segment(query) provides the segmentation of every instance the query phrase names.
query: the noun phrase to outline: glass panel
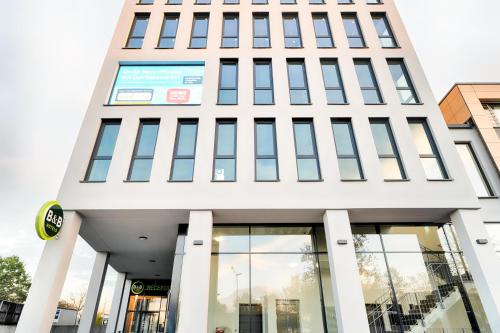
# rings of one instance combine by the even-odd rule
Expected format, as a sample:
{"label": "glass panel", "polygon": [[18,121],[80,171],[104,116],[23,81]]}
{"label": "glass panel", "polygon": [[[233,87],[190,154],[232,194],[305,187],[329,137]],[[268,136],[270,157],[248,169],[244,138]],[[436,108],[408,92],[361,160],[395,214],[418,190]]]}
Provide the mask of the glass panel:
{"label": "glass panel", "polygon": [[104,129],[101,136],[98,149],[96,155],[98,157],[108,156],[112,156],[115,147],[116,141],[120,126],[119,124],[105,124]]}
{"label": "glass panel", "polygon": [[338,75],[338,71],[337,64],[332,62],[326,62],[322,63],[322,70],[324,81],[325,87],[330,88],[339,88],[342,86],[340,82],[340,79]]}
{"label": "glass panel", "polygon": [[215,160],[214,171],[214,180],[219,181],[233,181],[236,179],[235,160],[236,159],[217,159]]}
{"label": "glass panel", "polygon": [[313,243],[313,235],[314,231],[313,227],[307,226],[288,227],[260,226],[258,227],[251,227],[251,252],[310,252],[315,251]]}
{"label": "glass panel", "polygon": [[371,127],[376,147],[378,155],[392,155],[396,152],[394,152],[389,131],[387,124],[382,122],[378,123],[372,122]]}
{"label": "glass panel", "polygon": [[254,37],[253,42],[253,46],[256,48],[260,48],[269,47],[270,45],[270,39],[268,38],[260,38]]}
{"label": "glass panel", "polygon": [[256,180],[260,181],[277,180],[277,163],[276,159],[262,159],[260,158],[256,160]]}
{"label": "glass panel", "polygon": [[166,17],[164,23],[163,29],[162,36],[175,36],[176,34],[178,22],[178,17]]}
{"label": "glass panel", "polygon": [[306,86],[306,81],[303,63],[288,63],[288,71],[290,88],[305,88]]}
{"label": "glass panel", "polygon": [[194,159],[176,159],[174,162],[172,173],[172,180],[175,181],[192,181],[193,177],[194,163]]}
{"label": "glass panel", "polygon": [[271,75],[271,70],[270,63],[256,63],[254,69],[255,67],[255,87],[260,88],[269,88],[272,86]]}
{"label": "glass panel", "polygon": [[362,252],[377,251],[382,251],[382,246],[380,237],[377,233],[375,227],[371,225],[366,226],[358,225],[351,225],[354,243],[356,251]]}
{"label": "glass panel", "polygon": [[477,163],[470,146],[467,144],[456,144],[456,147],[464,165],[465,169],[474,188],[477,196],[482,197],[490,196],[491,193],[488,187],[485,179],[478,164]]}
{"label": "glass panel", "polygon": [[232,16],[228,15],[224,17],[223,35],[227,37],[233,36],[232,37],[239,35],[238,34],[238,17],[236,16]]}
{"label": "glass panel", "polygon": [[397,91],[400,98],[401,103],[406,104],[412,104],[417,103],[417,101],[414,94],[412,90],[408,89],[398,89]]}
{"label": "glass panel", "polygon": [[234,123],[219,123],[217,129],[218,138],[217,139],[217,143],[216,154],[220,156],[220,155],[227,156],[234,155],[235,153],[236,127]]}
{"label": "glass panel", "polygon": [[218,96],[218,104],[237,104],[237,91],[233,89],[229,90],[220,90]]}
{"label": "glass panel", "polygon": [[260,16],[261,17],[255,16],[254,17],[254,35],[257,36],[267,36],[269,35],[268,24],[268,17]]}
{"label": "glass panel", "polygon": [[332,278],[329,266],[328,258],[328,254],[319,254],[318,258],[319,260],[319,267],[321,280],[321,284],[323,291],[323,296],[324,308],[326,320],[327,332],[330,333],[334,333],[338,332],[336,318],[335,307],[333,298],[332,283],[331,284]]}
{"label": "glass panel", "polygon": [[143,43],[143,38],[131,38],[128,43],[127,46],[129,48],[141,48]]}
{"label": "glass panel", "polygon": [[178,141],[177,146],[177,150],[176,152],[177,156],[193,156],[195,152],[197,126],[198,124],[181,124],[179,128]]}
{"label": "glass panel", "polygon": [[153,159],[135,159],[132,164],[132,168],[129,181],[148,181],[150,177],[151,170],[153,161]]}
{"label": "glass panel", "polygon": [[266,124],[267,123],[261,123],[256,125],[256,151],[257,155],[263,156],[274,156],[275,154],[274,128],[274,125],[270,123]]}
{"label": "glass panel", "polygon": [[255,90],[254,93],[254,103],[257,104],[272,104],[273,102],[273,91],[271,90]]}
{"label": "glass panel", "polygon": [[234,63],[222,63],[221,66],[220,83],[220,87],[223,88],[235,88],[237,85],[237,65]]}
{"label": "glass panel", "polygon": [[314,144],[311,124],[307,123],[294,123],[294,129],[296,149],[296,155],[315,155],[315,149]]}
{"label": "glass panel", "polygon": [[389,61],[389,68],[396,87],[401,88],[409,88],[410,86],[407,80],[401,61],[397,60],[393,60],[395,61]]}
{"label": "glass panel", "polygon": [[161,48],[173,48],[175,44],[175,38],[161,38],[158,47]]}
{"label": "glass panel", "polygon": [[348,123],[333,123],[332,125],[333,129],[336,149],[338,155],[355,155],[355,152],[353,144],[351,135],[350,126]]}
{"label": "glass panel", "polygon": [[318,264],[314,255],[300,254],[256,254],[252,255],[251,266],[252,273],[251,278],[252,298],[251,302],[263,310],[258,322],[262,322],[262,328],[252,326],[255,332],[284,332],[288,333],[309,332],[324,333],[318,274],[316,268]]}
{"label": "glass panel", "polygon": [[465,282],[464,285],[468,296],[476,319],[481,333],[492,333],[492,332],[482,304],[476,287],[473,282]]}
{"label": "glass panel", "polygon": [[322,15],[322,16],[317,15],[313,17],[313,23],[315,31],[315,33],[317,37],[324,36],[330,36],[330,31],[328,25],[328,21],[327,17]]}
{"label": "glass panel", "polygon": [[385,20],[384,17],[380,17],[382,16],[378,17],[374,17],[373,19],[375,28],[379,36],[391,36],[390,30],[389,30]]}
{"label": "glass panel", "polygon": [[316,159],[297,159],[298,176],[299,180],[319,180],[320,177],[317,163]]}
{"label": "glass panel", "polygon": [[357,62],[355,66],[356,71],[360,86],[360,87],[365,88],[371,88],[375,87],[375,84],[371,69],[371,65],[367,62],[362,61],[364,62]]}
{"label": "glass panel", "polygon": [[362,93],[364,101],[367,104],[377,104],[381,103],[381,99],[379,94],[377,90],[362,90]]}
{"label": "glass panel", "polygon": [[213,228],[212,239],[212,252],[216,253],[233,252],[249,252],[250,247],[249,242],[249,227],[243,227],[229,226],[227,227],[217,226]]}
{"label": "glass panel", "polygon": [[444,251],[447,246],[443,247],[441,238],[438,231],[440,227],[434,226],[415,227],[407,226],[393,226],[381,226],[380,228],[386,251],[410,251],[414,252],[427,251]]}
{"label": "glass panel", "polygon": [[362,178],[359,166],[357,159],[353,158],[345,159],[347,158],[338,159],[338,161],[341,179],[346,180],[353,180],[360,179]]}
{"label": "glass panel", "polygon": [[397,45],[395,41],[392,37],[382,37],[384,38],[380,38],[381,46],[389,48],[396,47]]}
{"label": "glass panel", "polygon": [[364,42],[362,38],[358,37],[350,37],[348,38],[349,46],[352,48],[360,48],[364,47]]}
{"label": "glass panel", "polygon": [[309,97],[308,90],[304,89],[300,89],[302,90],[291,90],[290,93],[290,103],[293,104],[309,104]]}
{"label": "glass panel", "polygon": [[131,35],[131,37],[144,37],[147,29],[148,21],[148,17],[136,17],[136,20],[133,31]]}
{"label": "glass panel", "polygon": [[141,133],[137,150],[136,155],[139,156],[150,156],[154,155],[157,136],[159,125],[157,124],[144,124],[141,129]]}
{"label": "glass panel", "polygon": [[317,43],[317,47],[320,48],[326,48],[333,47],[333,43],[330,37],[319,37],[317,38],[316,39]]}
{"label": "glass panel", "polygon": [[327,90],[326,93],[327,99],[327,103],[330,104],[345,104],[347,101],[344,93],[343,90]]}
{"label": "glass panel", "polygon": [[223,329],[227,332],[250,332],[248,322],[245,317],[245,313],[241,308],[249,306],[249,297],[250,293],[249,255],[247,254],[224,254],[220,255],[212,255],[211,262],[210,290],[209,295],[208,332],[217,332],[217,328]]}
{"label": "glass panel", "polygon": [[347,36],[355,36],[359,37],[361,34],[357,21],[357,18],[353,17],[343,17],[343,20],[344,26]]}
{"label": "glass panel", "polygon": [[381,158],[380,160],[384,179],[403,179],[403,176],[398,162],[396,158]]}
{"label": "glass panel", "polygon": [[207,36],[208,28],[208,16],[198,16],[194,18],[195,20],[194,22],[192,36],[195,37],[205,37]]}
{"label": "glass panel", "polygon": [[191,41],[191,48],[205,48],[207,43],[207,39],[204,37],[202,38],[192,38]]}
{"label": "glass panel", "polygon": [[443,174],[441,165],[437,158],[421,158],[421,160],[427,179],[443,179],[445,178]]}
{"label": "glass panel", "polygon": [[91,169],[90,173],[88,177],[88,181],[105,181],[107,177],[107,175],[111,161],[112,160],[94,160],[92,163]]}

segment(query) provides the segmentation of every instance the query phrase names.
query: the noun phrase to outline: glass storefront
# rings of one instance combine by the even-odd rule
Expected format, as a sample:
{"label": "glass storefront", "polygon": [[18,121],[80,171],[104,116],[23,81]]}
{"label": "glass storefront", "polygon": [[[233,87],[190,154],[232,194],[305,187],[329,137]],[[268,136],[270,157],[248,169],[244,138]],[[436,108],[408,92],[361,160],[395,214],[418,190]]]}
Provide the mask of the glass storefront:
{"label": "glass storefront", "polygon": [[337,332],[333,299],[331,287],[331,280],[323,228],[319,226],[216,226],[213,231],[208,332],[213,333],[332,333]]}
{"label": "glass storefront", "polygon": [[368,319],[372,333],[391,332],[491,332],[473,281],[467,270],[467,265],[456,240],[455,234],[451,225],[435,226],[360,225],[353,225],[352,229]]}
{"label": "glass storefront", "polygon": [[125,324],[123,333],[163,333],[166,326],[166,315],[168,307],[169,286],[167,282],[152,280],[136,280],[132,282],[131,292],[129,299]]}

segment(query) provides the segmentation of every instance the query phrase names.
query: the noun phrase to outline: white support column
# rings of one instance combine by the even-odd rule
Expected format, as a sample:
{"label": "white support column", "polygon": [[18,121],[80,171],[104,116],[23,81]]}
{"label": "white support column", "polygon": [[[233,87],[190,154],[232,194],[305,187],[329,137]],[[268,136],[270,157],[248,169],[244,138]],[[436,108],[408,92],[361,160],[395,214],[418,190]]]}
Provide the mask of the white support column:
{"label": "white support column", "polygon": [[484,244],[478,244],[476,240],[489,238],[488,234],[478,210],[472,210],[460,209],[451,214],[451,220],[456,231],[458,239],[473,278],[490,325],[493,332],[500,332],[500,266],[494,249],[492,243]]}
{"label": "white support column", "polygon": [[123,295],[122,299],[122,303],[123,305],[120,310],[117,324],[116,328],[116,332],[118,333],[122,333],[125,323],[128,307],[129,295],[130,297],[131,280],[127,279],[125,282]]}
{"label": "white support column", "polygon": [[124,306],[129,306],[126,301],[124,305],[122,302],[124,290],[126,279],[126,273],[118,273],[115,285],[113,297],[107,326],[106,333],[115,333],[117,330],[117,325],[121,307]]}
{"label": "white support column", "polygon": [[[369,333],[369,326],[365,306],[361,283],[359,275],[349,217],[347,210],[327,210],[324,215],[324,222],[330,268],[332,280],[332,286],[338,329],[339,333]],[[340,244],[345,240],[347,244]]]}
{"label": "white support column", "polygon": [[94,325],[99,304],[101,294],[107,270],[109,258],[109,253],[103,252],[97,252],[95,259],[88,289],[80,323],[78,329],[78,333],[89,333]]}
{"label": "white support column", "polygon": [[16,330],[17,333],[30,333],[35,332],[42,333],[46,333],[50,332],[57,306],[62,290],[82,220],[78,213],[71,211],[64,211],[65,216],[64,223],[58,239],[47,241],[41,257],[25,304]]}
{"label": "white support column", "polygon": [[188,232],[185,245],[185,254],[183,262],[182,271],[180,292],[178,333],[182,333],[207,332],[208,310],[211,249],[212,225],[213,219],[211,211],[191,211],[190,214]]}

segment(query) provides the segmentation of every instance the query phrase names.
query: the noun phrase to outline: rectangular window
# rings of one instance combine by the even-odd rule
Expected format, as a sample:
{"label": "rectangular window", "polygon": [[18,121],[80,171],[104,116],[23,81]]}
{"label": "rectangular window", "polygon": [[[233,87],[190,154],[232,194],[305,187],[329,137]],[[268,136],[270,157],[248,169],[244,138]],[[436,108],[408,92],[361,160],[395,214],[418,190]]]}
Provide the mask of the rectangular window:
{"label": "rectangular window", "polygon": [[163,25],[159,41],[158,48],[167,48],[169,49],[174,48],[179,19],[179,13],[169,13],[164,15],[164,20]]}
{"label": "rectangular window", "polygon": [[216,124],[215,143],[213,174],[213,181],[236,181],[236,157],[237,135],[236,120],[217,120]]}
{"label": "rectangular window", "polygon": [[353,0],[337,0],[337,3],[340,4],[352,4],[354,3]]}
{"label": "rectangular window", "polygon": [[379,104],[383,103],[381,94],[373,69],[372,65],[370,60],[359,59],[355,59],[354,62],[357,75],[360,87],[363,97],[365,104]]}
{"label": "rectangular window", "polygon": [[195,0],[195,4],[198,5],[209,5],[211,4],[211,0]]}
{"label": "rectangular window", "polygon": [[139,0],[138,4],[143,5],[149,5],[154,4],[154,0]]}
{"label": "rectangular window", "polygon": [[170,5],[182,5],[182,0],[167,0],[167,4]]}
{"label": "rectangular window", "polygon": [[455,143],[455,147],[457,147],[458,153],[464,164],[467,174],[478,197],[490,197],[494,195],[489,183],[476,155],[470,143],[464,143]]}
{"label": "rectangular window", "polygon": [[218,104],[223,104],[228,105],[237,104],[238,96],[238,64],[237,60],[221,60],[220,65],[219,81]]}
{"label": "rectangular window", "polygon": [[321,59],[321,65],[327,100],[328,104],[346,104],[347,101],[337,59]]}
{"label": "rectangular window", "polygon": [[269,21],[269,17],[268,13],[253,13],[253,48],[270,48],[270,34]]}
{"label": "rectangular window", "polygon": [[387,48],[393,48],[398,46],[392,30],[390,26],[389,22],[385,13],[372,13],[372,19],[380,41],[382,47]]}
{"label": "rectangular window", "polygon": [[314,130],[314,126],[312,120],[307,119],[303,120],[293,120],[294,135],[297,167],[298,179],[301,181],[317,181],[321,179],[318,155]]}
{"label": "rectangular window", "polygon": [[310,104],[310,100],[308,86],[306,71],[305,67],[304,60],[291,60],[287,59],[287,66],[289,86],[290,100],[290,104]]}
{"label": "rectangular window", "polygon": [[209,14],[203,13],[194,14],[190,46],[192,48],[206,48],[207,44],[207,40],[209,20]]}
{"label": "rectangular window", "polygon": [[263,119],[255,121],[255,175],[256,181],[277,181],[279,178],[277,148],[276,138],[275,119]]}
{"label": "rectangular window", "polygon": [[252,0],[252,4],[257,5],[263,5],[268,4],[268,0]]}
{"label": "rectangular window", "polygon": [[376,148],[381,165],[384,179],[389,180],[401,180],[406,179],[406,175],[403,166],[395,140],[388,119],[371,119],[370,124]]}
{"label": "rectangular window", "polygon": [[179,120],[177,129],[175,146],[174,151],[174,156],[171,170],[170,181],[193,181],[193,176],[195,159],[197,135],[198,124],[198,120]]}
{"label": "rectangular window", "polygon": [[238,4],[241,2],[238,0],[224,0],[224,4]]}
{"label": "rectangular window", "polygon": [[312,14],[314,29],[316,38],[317,48],[329,48],[334,47],[334,44],[330,28],[328,17],[326,13],[314,13]]}
{"label": "rectangular window", "polygon": [[364,178],[354,134],[352,124],[350,119],[332,119],[332,126],[334,137],[337,156],[340,174],[342,180],[359,180]]}
{"label": "rectangular window", "polygon": [[366,46],[361,30],[358,19],[356,14],[342,14],[342,18],[345,30],[349,45],[352,48],[362,48]]}
{"label": "rectangular window", "polygon": [[100,127],[97,139],[92,155],[88,170],[86,175],[85,180],[91,182],[101,182],[106,181],[107,175],[112,158],[121,122],[121,120],[104,120]]}
{"label": "rectangular window", "polygon": [[296,0],[280,0],[280,4],[295,4],[297,3]]}
{"label": "rectangular window", "polygon": [[415,89],[403,60],[401,59],[388,59],[387,62],[396,88],[400,98],[402,104],[416,104],[420,102]]}
{"label": "rectangular window", "polygon": [[128,39],[126,46],[128,48],[142,48],[143,43],[147,28],[149,19],[149,14],[140,13],[136,13]]}
{"label": "rectangular window", "polygon": [[325,0],[309,0],[309,4],[325,4]]}
{"label": "rectangular window", "polygon": [[284,39],[286,48],[301,48],[302,46],[300,27],[299,21],[298,14],[294,13],[283,14],[283,19]]}
{"label": "rectangular window", "polygon": [[367,0],[367,2],[365,3],[370,4],[380,4],[382,3],[381,0]]}
{"label": "rectangular window", "polygon": [[254,59],[254,104],[264,105],[265,104],[274,104],[273,79],[272,69],[272,65],[271,60],[265,59]]}
{"label": "rectangular window", "polygon": [[223,25],[222,40],[221,47],[226,48],[237,48],[239,45],[239,15],[236,13],[225,13],[223,17]]}
{"label": "rectangular window", "polygon": [[426,120],[420,119],[409,119],[408,121],[419,155],[422,164],[428,179],[435,180],[448,179],[448,176],[444,167],[444,165],[436,144],[432,136],[430,129]]}
{"label": "rectangular window", "polygon": [[159,120],[141,120],[135,146],[131,164],[128,176],[128,181],[149,181],[153,161],[155,150],[159,125]]}

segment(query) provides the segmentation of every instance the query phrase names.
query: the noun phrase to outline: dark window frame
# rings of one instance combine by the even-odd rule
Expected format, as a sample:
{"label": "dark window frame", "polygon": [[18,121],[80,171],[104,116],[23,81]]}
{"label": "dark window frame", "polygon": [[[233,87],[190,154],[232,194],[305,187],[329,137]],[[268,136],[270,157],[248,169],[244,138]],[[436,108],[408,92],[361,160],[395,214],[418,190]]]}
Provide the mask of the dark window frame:
{"label": "dark window frame", "polygon": [[149,182],[149,180],[132,180],[131,178],[134,166],[134,162],[137,160],[149,160],[153,161],[156,150],[156,148],[158,141],[158,131],[157,133],[155,141],[152,155],[138,155],[137,152],[139,147],[143,129],[144,125],[157,125],[159,131],[161,119],[155,118],[147,118],[143,119],[140,119],[139,126],[137,133],[133,152],[127,176],[127,182]]}
{"label": "dark window frame", "polygon": [[[337,148],[337,144],[335,143],[336,155],[338,160],[343,159],[348,159],[352,160],[352,159],[356,160],[358,168],[359,174],[359,179],[343,179],[341,173],[340,176],[342,181],[365,180],[365,177],[361,161],[358,147],[351,118],[331,118],[332,132],[333,132],[334,140],[335,141],[335,131],[333,127],[334,124],[344,124],[348,126],[349,133],[351,141],[352,149],[354,154],[340,154]],[[340,167],[338,172],[340,173]]]}
{"label": "dark window frame", "polygon": [[[237,58],[225,58],[221,59],[220,58],[219,69],[218,84],[217,105],[238,105],[239,95],[239,62]],[[221,83],[222,81],[222,69],[225,64],[230,65],[235,65],[236,67],[235,87],[222,87]],[[236,97],[234,103],[221,103],[220,95],[221,91],[236,91]]]}
{"label": "dark window frame", "polygon": [[[330,21],[328,17],[328,13],[324,12],[312,12],[313,28],[315,35],[316,43],[316,47],[319,48],[335,48],[335,44],[331,28]],[[314,21],[318,18],[324,18],[326,26],[328,33],[327,35],[318,35],[318,32],[316,31]],[[325,40],[329,40],[331,44],[331,46],[319,46],[318,39]]]}
{"label": "dark window frame", "polygon": [[[254,157],[255,155],[254,162],[254,178],[256,182],[279,182],[280,180],[279,168],[278,151],[277,139],[276,130],[276,122],[275,118],[256,118],[254,121]],[[274,155],[259,155],[257,151],[257,126],[260,124],[267,124],[271,125],[273,129],[274,145]],[[262,180],[258,179],[257,172],[257,161],[260,159],[274,159],[276,163],[276,179],[272,180]]]}
{"label": "dark window frame", "polygon": [[[382,48],[399,48],[400,46],[398,41],[394,33],[394,31],[390,22],[387,16],[387,13],[383,12],[372,12],[371,14],[372,20],[375,27],[375,20],[378,19],[384,20],[383,21],[387,31],[390,34],[387,36],[381,36],[375,28],[375,30],[379,39]],[[393,46],[384,46],[382,40],[385,40],[383,39],[389,39],[393,42]]]}
{"label": "dark window frame", "polygon": [[[338,60],[337,58],[321,58],[320,63],[322,75],[325,91],[328,92],[329,90],[336,91],[341,91],[344,99],[344,103],[330,103],[327,96],[327,105],[344,105],[348,104],[348,102],[344,84]],[[325,75],[323,68],[324,65],[331,65],[335,66],[336,72],[338,79],[340,85],[336,87],[327,86]]]}
{"label": "dark window frame", "polygon": [[[389,118],[380,118],[369,118],[369,122],[371,127],[371,124],[383,124],[386,128],[391,146],[393,153],[391,154],[381,154],[376,150],[379,159],[379,163],[382,159],[395,159],[399,167],[401,178],[384,178],[385,181],[404,181],[409,180],[408,176],[406,172],[396,140],[394,136],[394,133],[391,126]],[[375,137],[373,134],[372,128],[372,135],[373,141],[376,147]]]}
{"label": "dark window frame", "polygon": [[[135,13],[132,25],[128,35],[126,44],[125,48],[128,49],[141,49],[143,46],[144,41],[147,31],[147,29],[149,25],[150,13],[138,12],[136,13]],[[136,26],[138,20],[146,20],[146,28],[144,32],[144,35],[138,36],[140,35],[134,35]],[[141,46],[137,47],[130,46],[130,42],[134,40],[141,40]]]}
{"label": "dark window frame", "polygon": [[[178,30],[180,18],[180,13],[173,13],[169,12],[164,14],[164,17],[160,33],[160,35],[157,48],[164,49],[171,49],[175,48],[176,36]],[[164,30],[166,22],[169,19],[175,19],[177,20],[175,32],[171,34],[166,35]],[[173,43],[172,47],[163,47],[162,48],[161,43],[163,39],[173,39]]]}
{"label": "dark window frame", "polygon": [[[298,12],[283,12],[282,15],[282,22],[283,30],[284,42],[285,48],[303,48],[303,43],[301,35],[302,35],[300,25],[299,15]],[[296,24],[297,34],[295,35],[289,35],[287,32],[285,22],[286,19],[291,20],[295,20]],[[298,40],[300,45],[296,46],[290,46],[287,41],[291,41],[289,40]]]}
{"label": "dark window frame", "polygon": [[440,167],[443,178],[441,179],[427,179],[430,180],[450,180],[449,173],[445,165],[441,154],[438,146],[435,140],[430,127],[426,118],[414,118],[412,117],[407,119],[408,124],[421,124],[424,130],[429,144],[433,153],[431,154],[421,154],[417,151],[420,160],[425,159],[435,159]]}
{"label": "dark window frame", "polygon": [[[237,182],[237,139],[238,135],[237,124],[237,119],[233,118],[218,118],[215,122],[216,126],[215,127],[214,150],[213,156],[212,175],[212,182]],[[219,138],[218,136],[219,130],[219,126],[222,124],[230,124],[234,125],[234,139],[233,137],[234,145],[234,151],[233,155],[219,155],[217,151],[218,142]],[[215,180],[215,172],[216,160],[234,160],[234,179],[230,180]]]}
{"label": "dark window frame", "polygon": [[[255,48],[271,48],[271,37],[270,24],[270,20],[269,13],[267,12],[254,12],[252,15],[252,47]],[[267,35],[256,35],[255,28],[255,20],[256,18],[261,19],[265,19],[267,28]],[[268,41],[268,45],[266,46],[256,46],[255,40],[257,39],[267,39]]]}
{"label": "dark window frame", "polygon": [[[193,17],[191,31],[189,48],[196,49],[203,49],[207,48],[208,42],[208,38],[210,19],[210,15],[209,13],[201,12],[203,13],[198,12],[193,14]],[[194,33],[196,21],[198,19],[203,19],[206,18],[207,22],[207,26],[206,33],[203,37],[203,35],[195,35]],[[193,46],[193,40],[196,40],[203,40],[204,38],[204,45],[203,47],[199,47]]]}
{"label": "dark window frame", "polygon": [[[293,128],[294,142],[296,162],[297,174],[297,178],[299,182],[316,182],[323,181],[322,176],[320,164],[315,131],[314,124],[314,120],[311,118],[293,118],[292,121]],[[313,155],[299,155],[297,152],[297,144],[295,128],[295,124],[305,124],[309,125],[311,133],[312,142],[313,148]],[[318,179],[311,180],[305,179],[300,179],[299,167],[298,162],[299,159],[306,159],[315,160],[317,169]]]}
{"label": "dark window frame", "polygon": [[485,188],[488,193],[488,196],[484,197],[485,196],[478,196],[478,198],[493,198],[497,195],[493,189],[493,188],[490,183],[489,179],[475,150],[474,147],[473,143],[470,141],[455,141],[454,144],[455,146],[459,145],[463,145],[467,146],[469,152],[481,177],[481,179],[483,182]]}
{"label": "dark window frame", "polygon": [[[304,59],[288,58],[286,59],[287,65],[287,70],[288,80],[289,92],[290,104],[293,105],[307,105],[311,104],[311,100],[308,82],[307,72]],[[305,85],[302,87],[292,87],[291,85],[290,76],[289,65],[294,63],[300,63],[302,67],[303,77],[304,75],[304,81]],[[292,91],[301,91],[304,90],[307,92],[307,102],[305,103],[292,103]]]}
{"label": "dark window frame", "polygon": [[[365,105],[380,105],[385,103],[381,90],[371,59],[367,58],[354,58],[353,61],[356,69],[356,66],[365,64],[368,65],[368,70],[369,68],[370,75],[372,82],[372,86],[361,86],[361,82],[358,76],[358,84],[363,95],[363,91],[376,91],[379,101],[378,103],[370,103],[364,102]],[[364,101],[364,95],[363,98]]]}
{"label": "dark window frame", "polygon": [[[223,15],[223,20],[221,38],[221,48],[239,48],[239,42],[240,26],[240,22],[239,13],[237,12],[224,12]],[[232,36],[228,36],[224,35],[225,31],[226,18],[232,19],[236,18],[236,22],[237,26],[236,30],[236,34]],[[224,46],[224,40],[227,38],[231,38],[231,39],[235,38],[237,40],[236,45],[237,46]]]}
{"label": "dark window frame", "polygon": [[[180,118],[177,122],[176,135],[175,139],[174,148],[170,171],[169,182],[193,182],[196,158],[197,143],[199,127],[199,122],[197,118]],[[195,137],[194,140],[194,150],[192,155],[178,155],[179,142],[180,130],[182,125],[196,125]],[[184,159],[193,160],[193,168],[190,180],[176,180],[172,178],[174,170],[175,161]]]}
{"label": "dark window frame", "polygon": [[[120,128],[121,126],[122,119],[102,119],[97,136],[95,142],[94,146],[88,165],[86,173],[84,178],[85,182],[104,182],[107,180],[101,181],[97,181],[89,180],[89,178],[93,169],[94,162],[97,160],[107,160],[112,161],[113,154],[108,156],[97,156],[98,151],[101,145],[102,139],[105,129],[106,125],[118,125]],[[118,129],[117,137],[118,139],[119,131]],[[117,139],[115,141],[115,148],[116,144]],[[114,154],[114,148],[113,151]],[[109,168],[108,171],[109,173]]]}
{"label": "dark window frame", "polygon": [[[347,40],[348,40],[349,48],[367,48],[367,46],[363,31],[361,27],[357,13],[351,12],[345,12],[341,13],[341,15],[342,20],[345,33]],[[353,19],[358,31],[359,31],[359,35],[349,35],[346,29],[345,28],[345,19]],[[360,40],[362,45],[360,46],[351,46],[351,42],[349,41],[352,39],[358,39]]]}
{"label": "dark window frame", "polygon": [[[255,58],[254,60],[253,58],[253,80],[254,96],[253,101],[254,105],[274,105],[275,103],[274,92],[274,83],[273,72],[272,59],[259,58]],[[270,87],[257,87],[256,82],[256,65],[258,65],[259,64],[265,64],[269,66],[270,80]],[[271,99],[272,99],[270,103],[256,103],[255,92],[259,90],[264,91],[270,91],[271,93]]]}
{"label": "dark window frame", "polygon": [[[406,87],[398,87],[391,73],[391,77],[393,80],[394,84],[400,98],[401,104],[406,105],[410,105],[421,104],[421,101],[417,92],[410,73],[405,62],[404,58],[388,58],[386,59],[390,72],[391,63],[400,65],[404,77],[407,85]],[[410,91],[415,102],[411,103],[406,103],[401,100],[401,95],[399,95],[399,91]]]}

